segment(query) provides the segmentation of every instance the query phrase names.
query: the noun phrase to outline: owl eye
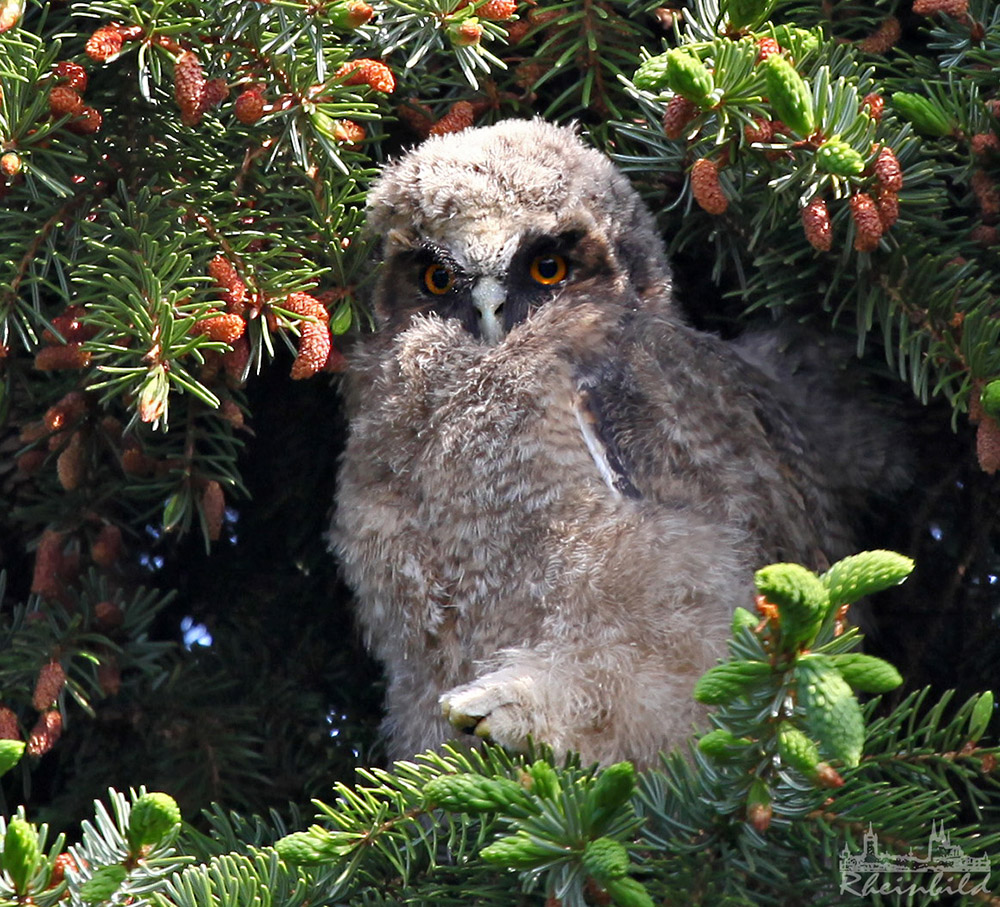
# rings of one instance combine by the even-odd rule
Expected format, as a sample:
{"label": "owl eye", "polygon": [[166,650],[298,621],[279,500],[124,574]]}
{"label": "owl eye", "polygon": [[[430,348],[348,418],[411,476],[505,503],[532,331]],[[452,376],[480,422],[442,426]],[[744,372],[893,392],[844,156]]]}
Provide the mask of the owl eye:
{"label": "owl eye", "polygon": [[454,275],[451,270],[440,264],[432,264],[425,269],[423,277],[423,281],[426,288],[429,292],[435,295],[443,295],[449,292],[454,283]]}
{"label": "owl eye", "polygon": [[535,257],[530,266],[529,272],[533,280],[543,285],[550,286],[559,283],[565,279],[568,271],[568,267],[566,261],[562,256],[554,254],[547,254]]}

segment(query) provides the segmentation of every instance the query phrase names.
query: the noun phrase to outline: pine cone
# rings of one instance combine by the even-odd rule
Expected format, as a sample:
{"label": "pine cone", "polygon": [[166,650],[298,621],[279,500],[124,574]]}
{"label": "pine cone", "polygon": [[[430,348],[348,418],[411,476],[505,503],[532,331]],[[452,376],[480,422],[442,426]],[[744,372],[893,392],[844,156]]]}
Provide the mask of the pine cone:
{"label": "pine cone", "polygon": [[21,739],[19,724],[16,713],[8,707],[4,706],[0,708],[0,739],[9,740],[17,740]]}
{"label": "pine cone", "polygon": [[261,87],[254,86],[243,91],[236,99],[234,107],[235,116],[242,124],[251,125],[259,121],[263,115],[265,103]]}
{"label": "pine cone", "polygon": [[208,274],[222,291],[222,296],[228,307],[239,313],[245,308],[246,286],[239,276],[234,266],[223,255],[217,255],[208,263],[207,270]]}
{"label": "pine cone", "polygon": [[199,123],[203,114],[203,101],[206,83],[201,65],[196,54],[190,51],[182,51],[175,64],[174,75],[174,84],[175,98],[181,113],[181,121],[186,125],[193,126]]}
{"label": "pine cone", "polygon": [[874,201],[868,194],[859,192],[852,197],[849,202],[856,229],[854,244],[854,249],[859,252],[870,252],[875,250],[878,246],[883,230],[881,219]]}
{"label": "pine cone", "polygon": [[877,194],[875,199],[879,217],[883,227],[883,231],[887,231],[895,224],[898,219],[899,213],[899,198],[897,193],[883,188]]}
{"label": "pine cone", "polygon": [[65,491],[74,491],[83,484],[86,477],[86,451],[81,437],[80,432],[73,432],[69,443],[59,456],[56,464],[58,480]]}
{"label": "pine cone", "polygon": [[32,701],[34,708],[40,712],[54,707],[65,685],[66,679],[65,671],[60,663],[56,661],[50,661],[40,669],[33,692]]}
{"label": "pine cone", "polygon": [[366,138],[366,132],[363,126],[351,120],[346,119],[336,121],[333,128],[333,134],[335,139],[351,147],[356,147]]}
{"label": "pine cone", "polygon": [[395,78],[387,65],[379,60],[360,58],[344,63],[335,74],[336,78],[344,77],[343,85],[367,85],[374,90],[386,93],[392,93],[395,88]]}
{"label": "pine cone", "polygon": [[36,550],[31,592],[47,598],[56,598],[61,591],[62,587],[60,579],[64,564],[63,548],[64,544],[64,534],[47,528],[42,534]]}
{"label": "pine cone", "polygon": [[898,43],[901,33],[901,23],[895,16],[890,16],[883,20],[876,31],[858,43],[859,49],[865,53],[884,54]]}
{"label": "pine cone", "polygon": [[895,154],[889,146],[883,145],[880,149],[874,165],[874,173],[882,189],[892,192],[899,192],[903,185],[903,178],[900,166]]}
{"label": "pine cone", "polygon": [[747,143],[768,143],[774,138],[775,130],[774,123],[762,117],[754,117],[753,126],[749,125],[744,125],[744,135]]}
{"label": "pine cone", "polygon": [[244,373],[250,358],[251,351],[248,339],[244,335],[231,345],[233,349],[223,354],[222,360],[226,373],[233,381],[240,382],[244,381]]}
{"label": "pine cone", "polygon": [[662,122],[664,133],[668,138],[675,140],[682,138],[689,124],[699,114],[699,109],[694,103],[679,95],[675,95],[667,104],[663,115]]}
{"label": "pine cone", "polygon": [[58,81],[68,87],[81,93],[85,91],[88,83],[87,71],[80,64],[70,61],[60,61],[53,67],[53,72]]}
{"label": "pine cone", "polygon": [[57,118],[64,116],[77,116],[82,112],[84,105],[82,98],[78,91],[66,85],[56,85],[51,90],[49,96],[49,107],[51,115]]}
{"label": "pine cone", "polygon": [[83,349],[79,342],[62,345],[54,345],[41,347],[36,354],[33,367],[41,371],[84,368],[89,364],[91,356],[90,352]]}
{"label": "pine cone", "polygon": [[102,114],[96,109],[90,106],[84,106],[76,118],[67,123],[67,128],[74,133],[82,135],[89,135],[97,133],[100,129],[103,121]]}
{"label": "pine cone", "polygon": [[216,542],[220,537],[225,514],[225,495],[219,482],[213,480],[207,482],[203,491],[201,502],[207,528],[208,539]]}
{"label": "pine cone", "polygon": [[478,45],[481,40],[483,32],[483,26],[477,21],[470,19],[457,24],[454,28],[449,29],[449,35],[453,44],[457,47],[468,47]]}
{"label": "pine cone", "polygon": [[218,106],[229,96],[229,86],[225,79],[221,78],[213,78],[205,83],[205,86],[202,99],[202,107],[204,111]]}
{"label": "pine cone", "polygon": [[832,245],[832,227],[827,206],[824,200],[817,198],[808,203],[802,210],[801,215],[804,232],[811,245],[819,251],[828,251]]}
{"label": "pine cone", "polygon": [[120,27],[116,25],[106,25],[99,28],[91,35],[86,44],[85,49],[86,54],[93,60],[105,63],[113,61],[120,55],[124,40]]}
{"label": "pine cone", "polygon": [[101,528],[93,542],[90,549],[91,558],[95,564],[106,569],[112,568],[121,555],[122,547],[122,531],[114,524],[105,524]]}
{"label": "pine cone", "polygon": [[284,305],[288,310],[305,317],[300,322],[300,336],[299,353],[292,366],[291,377],[295,380],[311,377],[323,369],[329,357],[332,340],[327,321],[328,314],[324,306],[312,296],[304,293],[294,293],[289,295]]}
{"label": "pine cone", "polygon": [[124,614],[121,608],[116,604],[110,601],[103,601],[94,606],[94,617],[96,622],[101,629],[106,631],[116,629],[122,626],[124,622]]}
{"label": "pine cone", "polygon": [[62,719],[61,714],[56,708],[43,713],[30,733],[26,749],[27,754],[34,756],[41,756],[51,750],[61,735],[62,729]]}
{"label": "pine cone", "polygon": [[870,116],[877,122],[881,120],[884,108],[884,97],[877,93],[872,92],[866,95],[863,100],[863,105],[868,107]]}
{"label": "pine cone", "polygon": [[985,170],[977,169],[972,173],[971,185],[983,215],[995,215],[1000,212],[1000,194],[992,178]]}
{"label": "pine cone", "polygon": [[959,21],[963,21],[967,18],[968,0],[914,0],[912,7],[913,12],[918,15],[929,16],[943,13]]}
{"label": "pine cone", "polygon": [[0,171],[5,177],[10,178],[16,176],[22,168],[22,162],[20,156],[16,153],[12,151],[8,151],[0,156]]}
{"label": "pine cone", "polygon": [[210,340],[223,342],[231,345],[244,334],[246,326],[244,319],[237,313],[222,313],[201,320],[196,323],[195,328],[199,333],[207,335]]}
{"label": "pine cone", "polygon": [[458,101],[451,105],[449,109],[429,130],[429,135],[433,136],[459,132],[472,126],[474,122],[474,110],[471,103],[464,101]]}
{"label": "pine cone", "polygon": [[728,206],[728,200],[721,187],[718,174],[718,164],[714,161],[703,157],[694,163],[691,173],[691,183],[692,193],[697,203],[707,212],[715,215],[719,215],[725,212]]}
{"label": "pine cone", "polygon": [[988,474],[993,475],[1000,467],[1000,424],[992,417],[984,414],[979,422],[976,439],[976,450],[979,463],[982,469]]}
{"label": "pine cone", "polygon": [[112,696],[117,695],[121,687],[121,670],[115,655],[108,655],[103,657],[97,669],[97,680],[100,687],[105,696]]}
{"label": "pine cone", "polygon": [[511,18],[516,13],[517,7],[517,0],[489,0],[481,6],[476,11],[477,16],[492,21],[504,21]]}
{"label": "pine cone", "polygon": [[760,62],[773,55],[781,53],[781,48],[777,41],[771,37],[762,37],[757,40],[756,43],[758,49],[757,62]]}

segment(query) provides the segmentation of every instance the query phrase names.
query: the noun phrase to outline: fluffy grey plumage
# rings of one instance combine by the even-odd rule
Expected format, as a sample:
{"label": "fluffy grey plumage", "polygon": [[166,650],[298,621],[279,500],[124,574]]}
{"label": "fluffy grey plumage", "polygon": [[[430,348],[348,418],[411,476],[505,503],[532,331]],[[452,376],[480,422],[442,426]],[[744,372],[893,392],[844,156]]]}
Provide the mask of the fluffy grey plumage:
{"label": "fluffy grey plumage", "polygon": [[846,553],[851,531],[840,503],[845,493],[879,481],[888,462],[868,416],[853,420],[850,435],[828,430],[837,418],[802,418],[830,402],[809,382],[809,399],[800,399],[764,341],[747,341],[739,350],[685,325],[671,303],[669,267],[651,218],[625,178],[570,130],[535,121],[512,121],[431,140],[388,168],[370,196],[370,225],[382,238],[385,264],[374,298],[380,329],[354,357],[349,400],[351,419],[332,536],[348,580],[356,590],[361,627],[388,675],[387,725],[393,757],[405,757],[467,729],[517,749],[529,735],[588,759],[648,761],[691,731],[698,714],[689,694],[695,679],[723,653],[732,607],[750,603],[752,569],[773,560],[814,563]]}

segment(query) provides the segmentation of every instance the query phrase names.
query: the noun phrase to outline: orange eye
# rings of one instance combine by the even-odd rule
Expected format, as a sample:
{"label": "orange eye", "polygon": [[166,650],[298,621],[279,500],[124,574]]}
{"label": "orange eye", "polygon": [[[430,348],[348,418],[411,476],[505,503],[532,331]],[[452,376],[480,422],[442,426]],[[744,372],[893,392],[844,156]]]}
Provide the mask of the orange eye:
{"label": "orange eye", "polygon": [[435,295],[444,295],[451,289],[454,283],[454,274],[447,268],[439,264],[432,264],[426,268],[423,277],[424,284],[428,291]]}
{"label": "orange eye", "polygon": [[568,267],[563,256],[552,254],[537,256],[530,265],[530,274],[533,280],[543,285],[550,286],[561,282],[567,277]]}

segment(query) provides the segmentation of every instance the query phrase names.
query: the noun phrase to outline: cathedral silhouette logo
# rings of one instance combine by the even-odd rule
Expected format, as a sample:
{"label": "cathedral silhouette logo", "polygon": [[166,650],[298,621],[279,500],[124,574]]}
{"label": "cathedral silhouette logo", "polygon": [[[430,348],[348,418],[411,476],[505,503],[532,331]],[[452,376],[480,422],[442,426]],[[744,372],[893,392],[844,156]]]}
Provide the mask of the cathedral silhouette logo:
{"label": "cathedral silhouette logo", "polygon": [[874,894],[890,894],[973,895],[988,892],[987,885],[990,879],[990,860],[987,856],[969,857],[958,845],[952,844],[943,822],[932,824],[925,853],[915,853],[912,847],[904,854],[881,851],[878,837],[871,824],[864,835],[861,852],[851,852],[846,842],[839,858],[841,894],[855,894],[862,897]]}

